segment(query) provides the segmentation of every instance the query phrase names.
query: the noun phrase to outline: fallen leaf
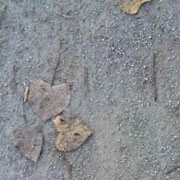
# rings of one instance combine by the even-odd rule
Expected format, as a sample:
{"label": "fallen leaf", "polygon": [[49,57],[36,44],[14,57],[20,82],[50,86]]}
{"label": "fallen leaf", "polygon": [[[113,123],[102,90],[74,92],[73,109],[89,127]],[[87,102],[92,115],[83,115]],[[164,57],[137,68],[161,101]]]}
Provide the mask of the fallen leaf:
{"label": "fallen leaf", "polygon": [[23,155],[29,159],[30,159],[35,162],[37,162],[41,152],[43,141],[42,131],[41,126],[34,125],[29,127],[24,127],[16,129],[13,133],[14,138],[14,142],[13,142],[15,146]]}
{"label": "fallen leaf", "polygon": [[146,2],[152,1],[150,0],[118,0],[120,4],[123,11],[128,14],[136,14],[143,3],[144,4]]}
{"label": "fallen leaf", "polygon": [[56,141],[56,146],[58,150],[63,151],[69,151],[74,150],[81,146],[88,138],[88,137],[92,135],[92,131],[81,121],[77,118],[73,116],[69,115],[64,115],[66,116],[57,116],[54,121],[55,128],[56,128],[59,133],[59,134]]}
{"label": "fallen leaf", "polygon": [[42,80],[36,80],[29,86],[28,101],[30,102],[33,109],[35,113],[41,117],[45,121],[55,116],[63,111],[69,105],[71,97],[71,94],[69,85],[65,83],[58,85],[52,86]]}

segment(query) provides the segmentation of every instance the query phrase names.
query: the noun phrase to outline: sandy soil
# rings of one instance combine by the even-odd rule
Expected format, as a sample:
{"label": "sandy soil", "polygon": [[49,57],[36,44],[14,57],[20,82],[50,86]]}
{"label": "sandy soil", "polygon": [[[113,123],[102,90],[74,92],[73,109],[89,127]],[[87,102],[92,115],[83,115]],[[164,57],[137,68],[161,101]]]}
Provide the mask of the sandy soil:
{"label": "sandy soil", "polygon": [[[180,180],[180,172],[176,168],[170,174],[165,173],[174,166],[180,163],[180,0],[154,0],[150,3],[146,3],[137,15],[132,16],[124,14],[116,0],[0,0],[0,139],[0,180],[7,180]],[[55,147],[56,131],[51,120],[45,123],[33,112],[28,104],[23,105],[23,93],[25,86],[36,79],[43,79],[51,84],[55,68],[56,70],[54,84],[66,82],[72,85],[72,101],[66,112],[77,116],[88,124],[93,130],[94,134],[80,149],[66,154],[57,151]],[[43,126],[44,142],[43,151],[37,164],[25,159],[13,145],[13,132],[17,127],[39,123]],[[59,66],[56,66],[59,59]]]}

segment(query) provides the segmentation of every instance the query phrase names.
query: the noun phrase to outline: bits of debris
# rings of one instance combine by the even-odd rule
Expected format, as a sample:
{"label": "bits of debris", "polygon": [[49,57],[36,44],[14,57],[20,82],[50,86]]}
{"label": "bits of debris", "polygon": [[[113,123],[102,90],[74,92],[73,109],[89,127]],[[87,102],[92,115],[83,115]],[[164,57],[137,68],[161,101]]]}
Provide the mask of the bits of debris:
{"label": "bits of debris", "polygon": [[71,97],[71,93],[69,85],[65,83],[58,85],[52,86],[44,81],[42,80],[36,80],[29,86],[29,90],[28,97],[26,97],[26,99],[28,98],[28,102],[30,102],[33,109],[36,114],[38,115],[45,121],[55,116],[63,111],[69,105]]}
{"label": "bits of debris", "polygon": [[27,102],[28,100],[29,87],[26,87],[24,93],[24,102]]}
{"label": "bits of debris", "polygon": [[42,129],[41,126],[37,125],[32,125],[34,126],[30,126],[16,129],[13,133],[14,138],[14,142],[13,142],[15,147],[27,158],[33,160],[31,161],[37,162],[39,158],[41,152],[43,141]]}
{"label": "bits of debris", "polygon": [[59,133],[59,134],[56,141],[56,146],[58,150],[66,152],[67,151],[71,151],[76,149],[80,147],[88,138],[88,137],[92,135],[92,131],[81,121],[77,118],[71,115],[64,115],[60,116],[57,116],[54,121],[55,128],[56,128]]}
{"label": "bits of debris", "polygon": [[123,11],[128,14],[136,14],[143,3],[144,4],[145,2],[149,2],[152,0],[118,0],[118,1],[120,4]]}

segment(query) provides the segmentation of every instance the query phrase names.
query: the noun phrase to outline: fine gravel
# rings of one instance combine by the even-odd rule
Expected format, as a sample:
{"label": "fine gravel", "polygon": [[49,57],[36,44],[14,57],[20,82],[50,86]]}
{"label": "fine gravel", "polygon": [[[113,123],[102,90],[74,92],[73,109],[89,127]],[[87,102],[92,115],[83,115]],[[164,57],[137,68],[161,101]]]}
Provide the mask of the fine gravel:
{"label": "fine gravel", "polygon": [[[137,15],[128,15],[122,12],[117,0],[0,0],[0,168],[0,180],[180,180],[180,172],[178,166],[180,167],[180,0],[155,0],[144,4]],[[23,103],[23,93],[26,86],[36,79],[42,79],[51,84],[70,83],[72,90],[72,100],[65,112],[76,116],[87,124],[93,131],[93,136],[88,139],[85,144],[75,151],[64,153],[59,152],[55,146],[55,141],[58,134],[55,129],[52,120],[45,122],[32,111],[31,106],[27,103]],[[36,125],[43,125],[44,142],[43,149],[39,160],[36,164],[26,158],[13,146],[13,131],[21,126]]]}

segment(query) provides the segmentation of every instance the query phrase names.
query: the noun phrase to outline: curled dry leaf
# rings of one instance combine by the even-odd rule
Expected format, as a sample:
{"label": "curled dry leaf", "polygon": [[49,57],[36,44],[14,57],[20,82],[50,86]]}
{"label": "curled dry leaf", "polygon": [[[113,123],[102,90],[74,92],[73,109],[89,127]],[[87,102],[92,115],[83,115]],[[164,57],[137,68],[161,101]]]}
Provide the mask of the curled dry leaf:
{"label": "curled dry leaf", "polygon": [[92,131],[81,121],[77,118],[73,116],[69,115],[65,115],[67,116],[57,116],[54,122],[55,127],[59,133],[59,134],[56,141],[56,146],[58,150],[63,151],[70,151],[76,149],[82,145],[88,138],[88,137],[92,135]]}
{"label": "curled dry leaf", "polygon": [[35,113],[41,117],[45,121],[55,116],[63,111],[69,105],[71,97],[71,94],[69,85],[65,83],[58,85],[52,86],[42,80],[36,80],[29,86],[28,101],[30,102],[33,109]]}
{"label": "curled dry leaf", "polygon": [[42,131],[41,126],[31,126],[29,127],[25,127],[16,129],[13,133],[14,138],[14,142],[13,142],[15,146],[23,155],[29,159],[30,159],[35,162],[37,162],[41,152],[43,141]]}
{"label": "curled dry leaf", "polygon": [[146,2],[152,1],[150,0],[118,0],[120,4],[123,11],[128,14],[136,14],[143,3],[144,4]]}

